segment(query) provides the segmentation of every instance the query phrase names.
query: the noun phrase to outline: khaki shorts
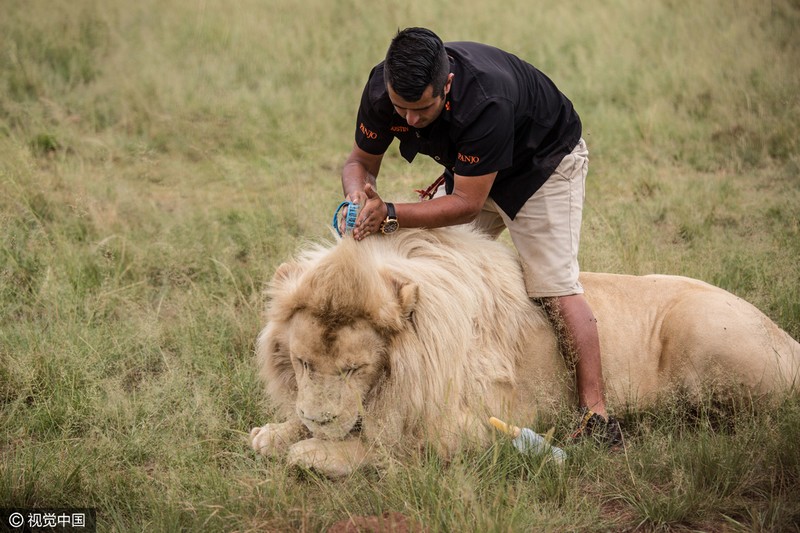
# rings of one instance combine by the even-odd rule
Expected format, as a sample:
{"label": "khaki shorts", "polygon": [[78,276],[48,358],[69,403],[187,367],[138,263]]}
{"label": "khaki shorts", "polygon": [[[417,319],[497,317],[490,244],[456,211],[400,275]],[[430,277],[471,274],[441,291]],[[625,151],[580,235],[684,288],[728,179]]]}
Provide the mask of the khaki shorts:
{"label": "khaki shorts", "polygon": [[583,293],[583,288],[579,282],[578,254],[586,178],[588,171],[588,149],[582,138],[571,154],[567,155],[544,185],[527,201],[512,221],[491,198],[487,200],[480,215],[472,223],[495,239],[508,227],[511,238],[522,259],[526,286],[529,297],[543,297],[564,296]]}

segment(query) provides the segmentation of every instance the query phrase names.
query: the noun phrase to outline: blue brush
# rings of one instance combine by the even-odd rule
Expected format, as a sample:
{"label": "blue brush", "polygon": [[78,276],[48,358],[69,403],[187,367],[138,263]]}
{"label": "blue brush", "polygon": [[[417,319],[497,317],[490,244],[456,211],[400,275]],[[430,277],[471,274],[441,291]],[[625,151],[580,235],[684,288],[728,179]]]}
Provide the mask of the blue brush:
{"label": "blue brush", "polygon": [[[345,233],[351,233],[355,226],[355,224],[360,207],[359,205],[348,201],[344,201],[339,205],[335,211],[332,224],[338,235],[342,238],[343,234],[340,228],[344,225]],[[345,206],[347,208],[346,213],[343,217],[343,220],[340,219],[340,213]]]}

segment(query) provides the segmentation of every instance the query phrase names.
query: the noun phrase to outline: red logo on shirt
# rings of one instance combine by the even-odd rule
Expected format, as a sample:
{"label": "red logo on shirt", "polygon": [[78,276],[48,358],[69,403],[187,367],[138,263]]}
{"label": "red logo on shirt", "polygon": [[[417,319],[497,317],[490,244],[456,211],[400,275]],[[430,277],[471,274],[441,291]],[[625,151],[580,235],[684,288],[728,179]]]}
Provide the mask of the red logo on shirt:
{"label": "red logo on shirt", "polygon": [[365,127],[363,123],[360,123],[359,128],[363,135],[367,138],[372,140],[377,139],[378,136],[377,133]]}
{"label": "red logo on shirt", "polygon": [[480,157],[479,156],[469,155],[465,155],[459,152],[457,156],[459,161],[472,165],[472,164],[476,164],[480,161]]}
{"label": "red logo on shirt", "polygon": [[409,131],[409,127],[403,126],[392,126],[389,131],[400,133],[404,133]]}

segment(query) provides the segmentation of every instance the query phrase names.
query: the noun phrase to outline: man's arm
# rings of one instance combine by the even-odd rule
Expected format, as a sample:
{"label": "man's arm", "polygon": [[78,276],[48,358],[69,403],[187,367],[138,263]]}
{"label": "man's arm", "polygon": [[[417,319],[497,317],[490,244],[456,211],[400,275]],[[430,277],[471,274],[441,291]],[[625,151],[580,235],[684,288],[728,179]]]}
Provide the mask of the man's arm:
{"label": "man's arm", "polygon": [[354,144],[351,153],[345,162],[342,171],[342,185],[345,198],[349,201],[363,205],[367,200],[365,192],[365,186],[369,184],[376,189],[376,181],[381,165],[383,154],[377,155],[371,154],[363,150]]}
{"label": "man's arm", "polygon": [[[421,202],[395,204],[396,216],[401,227],[417,227],[432,228],[462,224],[470,222],[478,216],[486,200],[497,173],[497,172],[479,176],[463,176],[456,174],[454,178],[454,189],[452,194]],[[381,223],[387,215],[387,207],[372,185],[366,187],[366,202],[360,213],[353,235],[356,240],[361,240],[370,234],[379,232]]]}

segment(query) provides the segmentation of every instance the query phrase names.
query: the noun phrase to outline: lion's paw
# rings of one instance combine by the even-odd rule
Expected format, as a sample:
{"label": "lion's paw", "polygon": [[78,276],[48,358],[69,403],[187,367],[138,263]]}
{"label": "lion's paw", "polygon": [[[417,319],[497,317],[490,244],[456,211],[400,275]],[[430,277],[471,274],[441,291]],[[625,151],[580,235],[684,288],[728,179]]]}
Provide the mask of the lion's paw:
{"label": "lion's paw", "polygon": [[311,469],[331,478],[338,478],[347,476],[367,462],[368,456],[367,452],[360,440],[356,439],[341,441],[330,441],[312,438],[295,443],[289,448],[287,460],[290,465]]}
{"label": "lion's paw", "polygon": [[287,422],[274,424],[267,424],[261,427],[256,427],[251,430],[249,439],[252,447],[255,451],[263,455],[270,456],[279,456],[284,454],[292,444],[296,442],[301,438],[301,426],[296,422],[291,421]]}

